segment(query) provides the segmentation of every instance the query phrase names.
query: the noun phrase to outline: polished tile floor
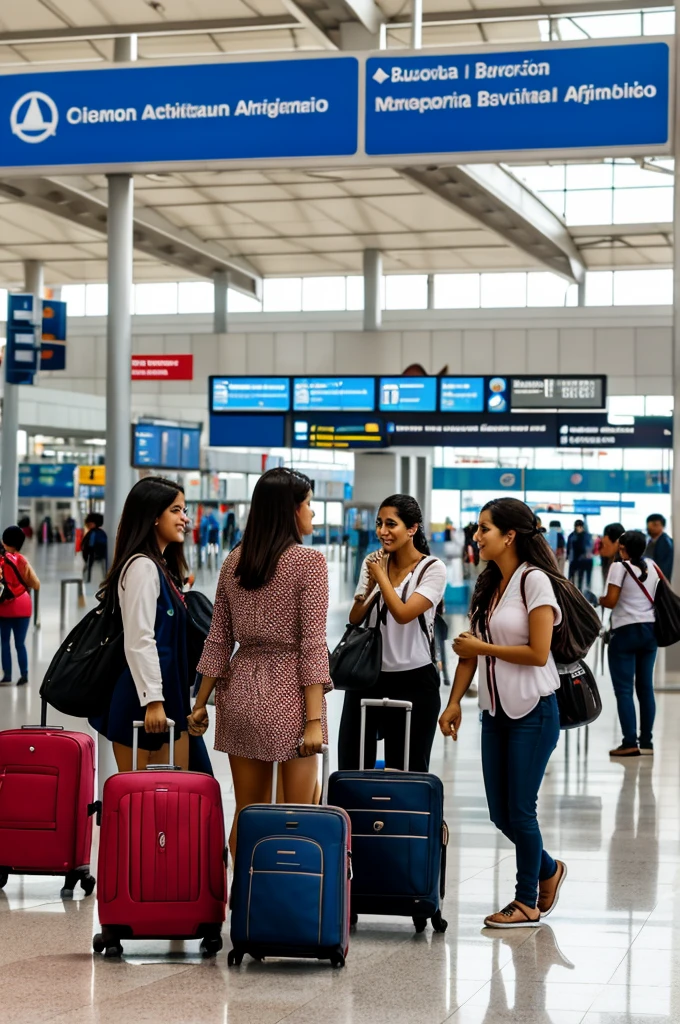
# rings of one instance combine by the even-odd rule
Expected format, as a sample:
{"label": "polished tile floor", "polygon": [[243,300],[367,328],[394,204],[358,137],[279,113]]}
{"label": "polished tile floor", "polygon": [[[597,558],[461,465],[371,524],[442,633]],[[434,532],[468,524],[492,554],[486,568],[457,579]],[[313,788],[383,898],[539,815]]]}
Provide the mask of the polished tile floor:
{"label": "polished tile floor", "polygon": [[[540,814],[546,846],[570,865],[559,907],[541,929],[494,933],[481,928],[484,915],[504,905],[513,894],[514,852],[488,821],[479,761],[479,727],[475,701],[466,700],[464,726],[457,746],[436,738],[432,766],[445,780],[447,817],[451,834],[444,913],[450,924],[445,935],[415,935],[409,920],[363,918],[352,937],[346,969],[338,971],[312,961],[245,962],[239,970],[227,969],[225,951],[213,961],[201,961],[195,943],[127,942],[123,962],[108,961],[91,954],[91,937],[97,926],[95,897],[60,901],[58,879],[12,877],[0,897],[0,1021],[4,1024],[121,1024],[126,1021],[201,1024],[438,1024],[444,1020],[459,1024],[675,1024],[680,1020],[680,800],[680,694],[660,693],[655,756],[616,764],[606,751],[620,741],[610,683],[602,677],[604,712],[591,729],[562,736],[541,792]],[[57,579],[74,568],[68,553],[54,550],[37,553],[36,564],[45,581],[41,630],[32,633],[31,687],[0,687],[0,722],[3,728],[39,719],[38,685],[59,638]],[[340,634],[347,605],[347,590],[337,563],[331,563],[332,609],[329,626],[330,643]],[[224,790],[226,814],[231,814],[232,798],[226,757],[216,753],[213,761]],[[332,719],[337,729],[341,696],[331,696]],[[210,593],[211,580],[198,581]],[[72,597],[71,623],[77,613]]]}

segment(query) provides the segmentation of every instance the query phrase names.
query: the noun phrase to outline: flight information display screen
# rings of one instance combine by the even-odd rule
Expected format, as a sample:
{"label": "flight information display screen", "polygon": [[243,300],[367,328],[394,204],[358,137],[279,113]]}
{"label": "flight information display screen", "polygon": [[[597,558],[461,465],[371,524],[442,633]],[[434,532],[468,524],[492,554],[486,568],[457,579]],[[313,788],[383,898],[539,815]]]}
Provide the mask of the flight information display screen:
{"label": "flight information display screen", "polygon": [[210,415],[209,428],[209,443],[211,447],[268,447],[279,448],[284,447],[285,439],[286,417],[282,415],[260,415],[256,414],[232,415],[220,415]]}
{"label": "flight information display screen", "polygon": [[163,469],[180,469],[195,470],[200,468],[200,444],[201,430],[200,426],[185,427],[170,424],[150,422],[138,422],[133,429],[133,466]]}
{"label": "flight information display screen", "polygon": [[543,409],[570,410],[602,410],[606,408],[606,376],[561,376],[513,377],[510,382],[511,390],[510,398],[512,410]]}
{"label": "flight information display screen", "polygon": [[293,422],[292,445],[297,448],[336,449],[359,449],[382,448],[386,446],[384,422],[371,418],[348,415],[346,416],[328,416],[310,417],[294,416]]}
{"label": "flight information display screen", "polygon": [[437,377],[416,377],[402,376],[400,377],[380,377],[379,382],[379,409],[383,412],[432,412],[436,411],[437,395]]}
{"label": "flight information display screen", "polygon": [[301,412],[373,412],[375,408],[375,377],[302,377],[293,379],[293,410]]}
{"label": "flight information display screen", "polygon": [[290,408],[290,377],[251,377],[242,376],[227,377],[210,377],[210,409],[212,413],[233,412],[239,413],[256,412],[288,412]]}
{"label": "flight information display screen", "polygon": [[485,393],[485,377],[443,377],[439,379],[440,395],[440,412],[459,412],[464,413],[484,411]]}

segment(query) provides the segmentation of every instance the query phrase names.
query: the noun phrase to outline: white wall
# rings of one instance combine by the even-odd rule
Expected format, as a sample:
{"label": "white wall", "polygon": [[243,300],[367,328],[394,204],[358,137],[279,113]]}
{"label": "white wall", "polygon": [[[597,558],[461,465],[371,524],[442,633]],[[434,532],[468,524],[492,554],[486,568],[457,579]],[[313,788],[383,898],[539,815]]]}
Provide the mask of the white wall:
{"label": "white wall", "polygon": [[[194,353],[194,380],[190,382],[133,382],[133,414],[204,420],[207,413],[207,377],[211,374],[259,374],[400,373],[409,363],[420,362],[430,374],[447,367],[451,374],[608,373],[610,394],[672,394],[672,331],[670,307],[564,308],[560,309],[399,311],[385,313],[382,332],[362,333],[360,313],[301,314],[257,314],[232,316],[228,335],[211,335],[211,316],[140,316],[134,318],[134,351],[139,354]],[[38,386],[105,395],[105,318],[70,319],[66,373],[42,373]]]}

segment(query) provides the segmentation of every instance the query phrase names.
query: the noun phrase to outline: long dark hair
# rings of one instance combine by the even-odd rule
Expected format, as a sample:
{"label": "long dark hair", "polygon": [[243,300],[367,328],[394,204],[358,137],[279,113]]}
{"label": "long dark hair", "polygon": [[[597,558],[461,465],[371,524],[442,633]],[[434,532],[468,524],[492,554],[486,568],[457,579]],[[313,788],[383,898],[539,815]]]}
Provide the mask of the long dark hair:
{"label": "long dark hair", "polygon": [[614,543],[619,542],[625,531],[624,526],[620,523],[612,523],[604,527],[603,536],[605,536]]}
{"label": "long dark hair", "polygon": [[302,542],[295,514],[298,507],[305,501],[312,490],[312,482],[306,475],[287,468],[276,468],[263,473],[253,491],[250,511],[239,550],[239,561],[235,573],[241,587],[247,590],[255,590],[266,584],[273,576],[281,556],[291,545]]}
{"label": "long dark hair", "polygon": [[[535,514],[525,503],[515,498],[505,497],[489,501],[482,507],[481,512],[489,511],[493,524],[504,534],[514,529],[516,536],[516,549],[520,564],[525,562],[540,569],[553,579],[561,583],[566,583],[564,576],[560,572],[553,552],[540,529]],[[489,561],[477,580],[471,603],[470,619],[472,630],[484,622],[492,599],[502,579],[501,571],[494,561]]]}
{"label": "long dark hair", "polygon": [[642,583],[647,579],[648,573],[647,566],[643,558],[644,552],[647,545],[647,539],[641,531],[635,530],[623,532],[619,538],[619,545],[624,548],[629,557],[630,563],[634,566],[639,569],[641,574],[639,578]]}
{"label": "long dark hair", "polygon": [[414,497],[404,494],[393,494],[381,502],[380,509],[387,507],[394,507],[400,518],[407,528],[418,526],[413,538],[414,545],[419,552],[425,555],[430,555],[430,549],[424,532],[422,512],[418,503]]}
{"label": "long dark hair", "polygon": [[150,476],[142,479],[135,484],[126,498],[116,536],[115,549],[111,567],[102,587],[109,593],[115,593],[122,572],[127,562],[133,555],[143,554],[155,562],[167,578],[181,588],[188,572],[182,544],[178,542],[169,543],[162,554],[157,541],[155,527],[156,520],[172,505],[178,494],[184,495],[183,488],[179,483],[159,476]]}

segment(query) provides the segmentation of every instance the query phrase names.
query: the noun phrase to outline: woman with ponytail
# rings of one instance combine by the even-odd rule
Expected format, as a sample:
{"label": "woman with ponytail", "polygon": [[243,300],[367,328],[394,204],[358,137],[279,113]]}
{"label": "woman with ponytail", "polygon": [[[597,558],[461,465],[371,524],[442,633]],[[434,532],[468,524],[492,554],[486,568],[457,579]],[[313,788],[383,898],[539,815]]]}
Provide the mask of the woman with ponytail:
{"label": "woman with ponytail", "polygon": [[410,771],[427,771],[440,708],[439,674],[434,662],[434,619],[446,587],[446,567],[442,561],[429,555],[429,547],[423,531],[422,513],[417,501],[409,495],[395,494],[385,499],[377,514],[376,531],[382,547],[364,560],[349,621],[356,625],[369,616],[372,623],[381,615],[382,651],[382,669],[377,685],[367,691],[349,691],[345,693],[339,740],[339,766],[341,771],[374,766],[378,734],[385,739],[385,767],[403,769],[404,716],[390,709],[368,708],[365,764],[360,766],[360,701],[365,698],[384,698],[411,701],[413,705],[409,767]]}
{"label": "woman with ponytail", "polygon": [[[658,647],[654,630],[655,618],[654,599],[659,577],[653,560],[642,557],[648,540],[640,530],[623,532],[618,539],[620,561],[612,562],[608,573],[606,594],[600,598],[601,606],[612,609],[611,624],[611,635],[608,651],[609,665],[623,737],[620,746],[610,751],[610,756],[627,757],[653,754],[652,732],[656,710],[653,683],[654,666]],[[638,744],[636,714],[633,696],[635,690],[640,706],[640,731]]]}
{"label": "woman with ponytail", "polygon": [[485,568],[477,580],[470,613],[471,629],[455,639],[454,651],[460,658],[449,703],[439,722],[442,733],[456,740],[462,719],[461,700],[480,667],[479,704],[482,711],[482,765],[490,819],[515,846],[517,869],[515,900],[485,919],[484,926],[494,928],[536,927],[554,908],[567,871],[565,863],[556,860],[544,849],[536,811],[538,794],[547,763],[558,741],[560,726],[555,692],[561,684],[551,649],[553,630],[563,619],[553,586],[571,587],[559,570],[553,554],[530,507],[515,498],[502,498],[489,501],[481,510],[476,538]]}

